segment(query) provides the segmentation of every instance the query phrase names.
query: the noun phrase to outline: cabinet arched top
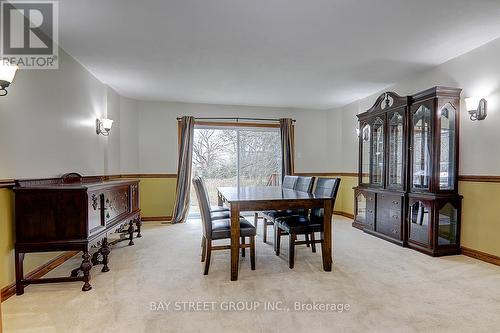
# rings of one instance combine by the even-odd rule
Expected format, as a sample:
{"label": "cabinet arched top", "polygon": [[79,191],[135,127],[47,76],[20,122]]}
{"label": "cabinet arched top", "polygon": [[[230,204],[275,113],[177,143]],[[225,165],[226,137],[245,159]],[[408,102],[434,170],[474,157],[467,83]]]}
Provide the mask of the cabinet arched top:
{"label": "cabinet arched top", "polygon": [[366,111],[368,113],[373,113],[379,111],[387,111],[393,109],[400,108],[408,105],[408,96],[403,97],[394,92],[385,92],[379,96],[374,104],[371,108]]}

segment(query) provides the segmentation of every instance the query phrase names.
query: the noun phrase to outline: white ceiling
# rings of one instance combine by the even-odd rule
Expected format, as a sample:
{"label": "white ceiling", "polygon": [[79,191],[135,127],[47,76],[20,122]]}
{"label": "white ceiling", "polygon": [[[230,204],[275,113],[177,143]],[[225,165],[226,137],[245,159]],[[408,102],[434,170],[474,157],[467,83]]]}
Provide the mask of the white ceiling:
{"label": "white ceiling", "polygon": [[77,59],[97,77],[124,96],[139,99],[241,105],[275,106],[305,108],[330,108],[340,106],[369,95],[416,72],[430,68],[471,50],[500,36],[500,1],[495,0],[178,0],[60,0],[60,46]]}

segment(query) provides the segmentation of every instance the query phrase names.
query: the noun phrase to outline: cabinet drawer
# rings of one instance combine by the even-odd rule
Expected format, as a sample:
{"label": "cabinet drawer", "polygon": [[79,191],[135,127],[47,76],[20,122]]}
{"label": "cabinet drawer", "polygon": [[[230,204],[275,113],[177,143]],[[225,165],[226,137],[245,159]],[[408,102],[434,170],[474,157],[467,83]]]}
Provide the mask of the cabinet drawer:
{"label": "cabinet drawer", "polygon": [[367,200],[366,217],[365,226],[367,229],[374,230],[375,222],[375,205],[373,201],[371,205],[368,204],[368,202]]}
{"label": "cabinet drawer", "polygon": [[402,198],[398,196],[383,194],[379,194],[377,197],[376,222],[376,231],[383,234],[393,238],[400,239],[402,232]]}
{"label": "cabinet drawer", "polygon": [[120,187],[114,188],[104,192],[104,217],[106,224],[111,223],[115,219],[121,216],[130,212],[129,187],[125,186],[126,187]]}
{"label": "cabinet drawer", "polygon": [[393,195],[383,194],[378,194],[377,199],[377,204],[378,204],[380,208],[381,206],[390,209],[397,210],[401,210],[402,204],[402,197]]}

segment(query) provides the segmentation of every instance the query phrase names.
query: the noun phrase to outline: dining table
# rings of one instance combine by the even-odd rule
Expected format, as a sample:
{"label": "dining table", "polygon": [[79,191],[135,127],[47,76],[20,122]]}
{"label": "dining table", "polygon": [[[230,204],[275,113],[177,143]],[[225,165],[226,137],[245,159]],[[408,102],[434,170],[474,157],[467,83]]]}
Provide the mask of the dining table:
{"label": "dining table", "polygon": [[230,273],[231,281],[236,281],[238,278],[239,260],[240,238],[240,214],[245,211],[252,212],[275,210],[324,208],[323,220],[323,231],[321,236],[322,260],[324,271],[332,271],[332,218],[334,199],[329,196],[321,195],[288,189],[277,186],[237,186],[235,187],[217,187],[219,207],[225,203],[230,208],[231,222],[231,242],[230,246],[231,258],[231,271]]}

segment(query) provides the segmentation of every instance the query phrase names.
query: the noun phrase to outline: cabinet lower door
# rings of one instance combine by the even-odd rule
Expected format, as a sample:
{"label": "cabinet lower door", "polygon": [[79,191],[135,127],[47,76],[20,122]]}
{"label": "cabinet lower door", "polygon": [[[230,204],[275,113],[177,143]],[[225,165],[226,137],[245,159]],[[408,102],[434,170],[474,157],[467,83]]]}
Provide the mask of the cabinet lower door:
{"label": "cabinet lower door", "polygon": [[432,206],[432,201],[416,199],[417,198],[413,198],[409,200],[409,209],[408,213],[409,215],[408,219],[409,223],[409,233],[408,237],[410,241],[422,246],[429,247],[431,246],[431,236]]}

